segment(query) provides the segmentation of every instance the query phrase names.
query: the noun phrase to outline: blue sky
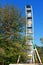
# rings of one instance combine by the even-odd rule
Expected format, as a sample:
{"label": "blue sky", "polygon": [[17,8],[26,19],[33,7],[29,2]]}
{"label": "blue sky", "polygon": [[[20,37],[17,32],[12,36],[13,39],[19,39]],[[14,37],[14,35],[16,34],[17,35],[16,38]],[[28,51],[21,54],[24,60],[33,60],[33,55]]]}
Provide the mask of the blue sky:
{"label": "blue sky", "polygon": [[19,10],[23,11],[22,12],[22,15],[25,16],[25,6],[28,5],[32,5],[33,10],[33,14],[34,24],[34,31],[35,43],[36,44],[40,46],[41,45],[40,41],[40,37],[43,37],[43,0],[0,0],[0,5],[1,3],[2,7],[7,4],[13,5],[19,8]]}

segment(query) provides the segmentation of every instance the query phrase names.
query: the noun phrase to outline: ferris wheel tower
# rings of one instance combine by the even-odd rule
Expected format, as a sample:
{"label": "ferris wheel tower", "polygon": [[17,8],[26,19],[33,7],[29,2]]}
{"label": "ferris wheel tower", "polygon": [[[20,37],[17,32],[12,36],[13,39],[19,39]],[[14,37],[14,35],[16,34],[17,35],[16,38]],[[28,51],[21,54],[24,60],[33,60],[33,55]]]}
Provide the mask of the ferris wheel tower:
{"label": "ferris wheel tower", "polygon": [[38,62],[41,63],[42,63],[40,57],[36,48],[34,45],[34,28],[33,17],[33,13],[32,6],[28,5],[25,7],[26,15],[26,44],[28,45],[29,49],[28,51],[28,48],[26,52],[28,57],[27,62],[30,63],[35,63],[37,60],[38,58]]}
{"label": "ferris wheel tower", "polygon": [[34,39],[33,41],[34,36],[33,29],[33,17],[32,6],[28,5],[26,7],[26,39],[27,39],[26,43],[29,47],[30,51],[27,50],[27,53],[28,57],[31,57],[29,58],[28,58],[27,62],[34,62],[33,53],[33,47]]}

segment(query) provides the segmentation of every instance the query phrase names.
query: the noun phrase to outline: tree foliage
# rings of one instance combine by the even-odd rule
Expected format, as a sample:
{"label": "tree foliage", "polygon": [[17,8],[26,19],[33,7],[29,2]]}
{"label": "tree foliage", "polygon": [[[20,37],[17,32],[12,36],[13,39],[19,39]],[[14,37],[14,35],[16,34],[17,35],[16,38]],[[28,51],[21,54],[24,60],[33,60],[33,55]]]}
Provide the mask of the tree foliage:
{"label": "tree foliage", "polygon": [[24,18],[21,14],[19,10],[13,6],[5,6],[4,8],[0,7],[0,64],[7,65],[10,63],[16,63],[19,55],[21,56],[21,61],[19,61],[23,63],[24,61],[25,58],[26,60],[26,55],[25,50],[29,47],[27,46],[26,46],[25,42],[26,42],[25,38],[22,34],[24,31],[25,22]]}
{"label": "tree foliage", "polygon": [[43,44],[43,38],[40,38],[41,43]]}
{"label": "tree foliage", "polygon": [[38,47],[37,45],[38,52],[42,61],[43,64],[43,47]]}

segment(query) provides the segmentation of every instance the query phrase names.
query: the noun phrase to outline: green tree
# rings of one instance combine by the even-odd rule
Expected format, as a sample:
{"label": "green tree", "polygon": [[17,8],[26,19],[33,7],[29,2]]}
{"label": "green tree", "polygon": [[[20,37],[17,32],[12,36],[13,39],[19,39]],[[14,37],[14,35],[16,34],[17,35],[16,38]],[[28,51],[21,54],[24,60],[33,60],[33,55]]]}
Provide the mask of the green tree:
{"label": "green tree", "polygon": [[41,51],[41,58],[43,63],[43,37],[41,38],[40,39],[40,40],[42,44]]}
{"label": "green tree", "polygon": [[43,38],[40,38],[41,43],[43,44]]}
{"label": "green tree", "polygon": [[28,50],[28,45],[27,47],[25,43],[26,41],[23,35],[22,34],[24,31],[25,24],[25,20],[24,17],[23,17],[18,9],[12,6],[5,6],[4,8],[0,8],[0,50],[1,48],[0,53],[0,63],[2,63],[4,65],[4,64],[7,65],[10,63],[16,63],[19,55],[20,55],[20,64],[22,62],[23,63],[25,59],[26,61],[26,52],[25,52],[27,48]]}

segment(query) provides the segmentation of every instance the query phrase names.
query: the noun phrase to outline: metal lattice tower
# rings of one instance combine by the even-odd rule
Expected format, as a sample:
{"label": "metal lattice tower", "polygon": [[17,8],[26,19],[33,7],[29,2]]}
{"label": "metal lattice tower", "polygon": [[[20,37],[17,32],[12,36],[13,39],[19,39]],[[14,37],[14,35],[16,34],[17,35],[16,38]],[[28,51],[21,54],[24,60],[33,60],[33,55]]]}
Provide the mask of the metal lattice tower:
{"label": "metal lattice tower", "polygon": [[27,38],[26,44],[29,46],[30,50],[29,52],[27,49],[27,53],[28,57],[31,57],[29,58],[28,58],[27,62],[31,63],[30,62],[32,63],[34,61],[32,60],[33,54],[33,24],[32,11],[32,6],[28,5],[26,7],[26,40]]}
{"label": "metal lattice tower", "polygon": [[38,60],[41,64],[42,63],[39,55],[37,50],[34,46],[34,31],[33,18],[33,13],[32,6],[28,5],[27,5],[25,9],[26,13],[26,41],[27,39],[26,43],[29,47],[30,50],[27,50],[27,57],[28,55],[27,63],[35,63],[38,58]]}

